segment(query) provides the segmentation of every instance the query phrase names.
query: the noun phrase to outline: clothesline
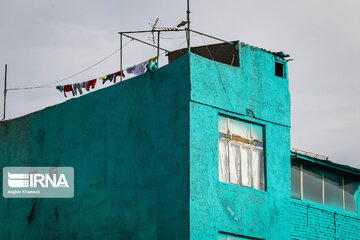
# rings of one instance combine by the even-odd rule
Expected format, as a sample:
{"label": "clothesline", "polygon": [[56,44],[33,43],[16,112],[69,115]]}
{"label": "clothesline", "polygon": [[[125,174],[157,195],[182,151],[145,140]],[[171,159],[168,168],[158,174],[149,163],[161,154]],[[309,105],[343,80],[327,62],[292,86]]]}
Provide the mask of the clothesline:
{"label": "clothesline", "polygon": [[[83,93],[82,89],[84,89],[88,90],[86,91],[90,91],[90,89],[94,89],[97,82],[97,80],[102,80],[104,85],[106,81],[109,81],[115,83],[116,83],[116,79],[118,76],[123,77],[125,77],[124,70],[120,70],[120,71],[113,73],[87,81],[78,83],[63,85],[56,86],[56,90],[57,89],[61,92],[63,92],[65,97],[67,97],[66,92],[72,92],[73,96],[77,96],[77,91],[81,96]],[[158,67],[158,57],[154,57],[131,67],[129,67],[125,69],[128,74],[140,75],[147,71],[145,70],[151,71],[155,71]]]}
{"label": "clothesline", "polygon": [[[49,85],[52,84],[57,83],[68,79],[75,76],[76,75],[75,74],[71,76],[66,78],[55,82],[44,85],[36,86],[32,87],[14,88],[9,88],[6,90],[27,90],[43,88],[54,88],[58,86],[54,85]],[[111,56],[115,53],[119,51],[121,49],[119,49],[117,50],[103,59],[97,63],[96,64],[96,65],[100,63],[105,60]],[[127,45],[134,40],[130,40],[130,41],[126,43],[123,47],[123,48]],[[95,66],[95,64],[85,69],[87,70],[94,66]],[[78,75],[83,72],[86,71],[84,70],[76,74],[77,75]],[[167,52],[164,52],[159,55],[160,56],[161,56],[165,54]],[[129,68],[125,68],[125,70],[127,69]]]}
{"label": "clothesline", "polygon": [[96,66],[109,58],[126,46],[131,42],[134,40],[132,39],[130,40],[120,48],[110,54],[96,63],[90,66],[79,72],[67,77],[57,81],[42,85],[38,86],[29,87],[17,88],[8,88],[7,91],[14,90],[25,90],[41,88],[51,88],[55,87],[53,84],[62,82],[71,78],[75,77],[88,70]]}

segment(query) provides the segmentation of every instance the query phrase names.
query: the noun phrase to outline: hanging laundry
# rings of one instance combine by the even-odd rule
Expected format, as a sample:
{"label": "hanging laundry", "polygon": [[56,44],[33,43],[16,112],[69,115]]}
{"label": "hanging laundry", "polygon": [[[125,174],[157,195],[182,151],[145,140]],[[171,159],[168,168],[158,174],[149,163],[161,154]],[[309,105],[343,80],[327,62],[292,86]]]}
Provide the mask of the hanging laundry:
{"label": "hanging laundry", "polygon": [[56,86],[56,90],[57,88],[61,93],[64,89],[64,87],[63,86]]}
{"label": "hanging laundry", "polygon": [[114,75],[114,83],[116,83],[116,77],[121,76],[122,76],[124,79],[125,75],[123,71],[122,69],[121,71],[115,72]]}
{"label": "hanging laundry", "polygon": [[136,65],[134,70],[133,73],[135,75],[139,75],[143,74],[146,70],[146,62],[142,62],[142,63]]}
{"label": "hanging laundry", "polygon": [[127,73],[132,74],[133,74],[134,71],[136,66],[135,65],[126,69]]}
{"label": "hanging laundry", "polygon": [[157,61],[158,57],[157,56],[152,58],[151,58],[147,61],[151,61],[155,63]]}
{"label": "hanging laundry", "polygon": [[114,74],[110,74],[108,75],[104,78],[103,79],[99,78],[103,81],[103,85],[106,81],[110,80],[108,81],[112,82],[114,78]]}
{"label": "hanging laundry", "polygon": [[102,77],[99,77],[99,80],[103,80],[107,78],[107,75],[106,75]]}
{"label": "hanging laundry", "polygon": [[82,88],[86,89],[88,85],[88,81],[83,82],[81,84],[81,88]]}
{"label": "hanging laundry", "polygon": [[146,65],[146,69],[151,72],[153,72],[157,69],[158,69],[157,63],[154,64],[152,60],[151,62],[150,59]]}
{"label": "hanging laundry", "polygon": [[75,83],[74,85],[73,83],[73,87],[75,94],[76,96],[77,94],[77,90],[80,94],[81,96],[82,94],[82,85],[79,83]]}
{"label": "hanging laundry", "polygon": [[64,92],[64,96],[67,97],[66,92],[70,92],[71,91],[74,97],[75,94],[72,86],[71,84],[69,85],[67,85],[63,86]]}
{"label": "hanging laundry", "polygon": [[86,89],[88,84],[88,81],[83,82],[81,83],[81,87]]}
{"label": "hanging laundry", "polygon": [[93,90],[94,88],[96,83],[96,79],[94,79],[89,81],[88,80],[86,90],[89,91],[91,86]]}

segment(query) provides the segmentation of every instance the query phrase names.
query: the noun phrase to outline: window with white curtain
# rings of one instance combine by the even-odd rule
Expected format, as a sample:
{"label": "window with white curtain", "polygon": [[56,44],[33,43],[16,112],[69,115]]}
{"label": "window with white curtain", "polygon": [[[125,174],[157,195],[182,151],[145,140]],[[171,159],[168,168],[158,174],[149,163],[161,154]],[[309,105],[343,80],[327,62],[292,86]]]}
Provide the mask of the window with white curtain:
{"label": "window with white curtain", "polygon": [[263,143],[263,127],[259,125],[222,116],[219,116],[219,181],[253,188],[260,190],[265,190]]}

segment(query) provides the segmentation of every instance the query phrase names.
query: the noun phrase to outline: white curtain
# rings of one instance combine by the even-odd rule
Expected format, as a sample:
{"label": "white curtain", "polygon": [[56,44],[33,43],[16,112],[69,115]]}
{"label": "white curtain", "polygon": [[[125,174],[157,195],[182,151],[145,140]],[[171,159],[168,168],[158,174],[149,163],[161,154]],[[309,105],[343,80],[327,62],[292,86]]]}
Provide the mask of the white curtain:
{"label": "white curtain", "polygon": [[249,123],[236,120],[232,119],[230,119],[230,129],[231,133],[238,135],[242,137],[250,139],[251,138],[250,133],[251,129],[250,128],[251,125]]}
{"label": "white curtain", "polygon": [[229,173],[228,154],[228,141],[220,139],[219,140],[219,181],[224,182],[229,182]]}
{"label": "white curtain", "polygon": [[262,126],[256,125],[252,125],[253,133],[253,138],[257,140],[263,141],[263,135],[262,137],[263,133],[262,135],[263,131],[262,133],[263,129]]}
{"label": "white curtain", "polygon": [[239,144],[234,143],[230,143],[230,155],[229,159],[230,171],[230,182],[234,184],[241,185],[241,175],[240,154],[240,148]]}
{"label": "white curtain", "polygon": [[252,185],[252,172],[251,161],[252,163],[251,156],[251,152],[250,147],[244,145],[240,145],[241,159],[240,158],[241,164],[241,175],[242,185],[244,186],[251,187]]}
{"label": "white curtain", "polygon": [[222,132],[226,133],[228,129],[227,123],[228,121],[229,120],[225,117],[219,116],[218,128],[219,132]]}
{"label": "white curtain", "polygon": [[255,189],[264,190],[264,165],[263,154],[263,150],[258,148],[254,148],[253,151],[254,166],[253,167],[254,174],[253,179],[254,187]]}

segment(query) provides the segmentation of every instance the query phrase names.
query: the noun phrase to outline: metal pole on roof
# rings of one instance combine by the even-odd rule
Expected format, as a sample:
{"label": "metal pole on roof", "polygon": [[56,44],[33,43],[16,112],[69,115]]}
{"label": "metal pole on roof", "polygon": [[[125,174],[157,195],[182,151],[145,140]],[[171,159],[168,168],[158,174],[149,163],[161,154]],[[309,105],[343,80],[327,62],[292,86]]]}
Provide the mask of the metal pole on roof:
{"label": "metal pole on roof", "polygon": [[190,52],[190,13],[189,4],[189,0],[187,0],[187,33],[186,31],[187,36],[187,40],[188,52]]}
{"label": "metal pole on roof", "polygon": [[158,44],[157,51],[157,64],[156,62],[158,68],[159,66],[159,58],[160,44],[160,31],[158,31],[158,37],[157,41],[158,39],[157,44]]}
{"label": "metal pole on roof", "polygon": [[235,45],[235,43],[231,42],[218,38],[215,37],[204,33],[199,32],[194,30],[190,30],[190,31],[204,36],[220,41],[233,45]]}
{"label": "metal pole on roof", "polygon": [[[121,72],[122,70],[122,33],[120,33],[120,70]],[[120,82],[122,82],[122,75],[124,75],[120,72]]]}
{"label": "metal pole on roof", "polygon": [[[145,44],[156,48],[158,47],[154,45],[146,42],[142,40],[136,38],[126,34],[123,33],[121,34],[129,38]],[[169,50],[159,47],[159,49],[167,52],[171,52]]]}
{"label": "metal pole on roof", "polygon": [[4,90],[4,103],[3,116],[3,120],[5,120],[6,116],[6,101],[7,85],[7,64],[5,64],[5,75]]}

